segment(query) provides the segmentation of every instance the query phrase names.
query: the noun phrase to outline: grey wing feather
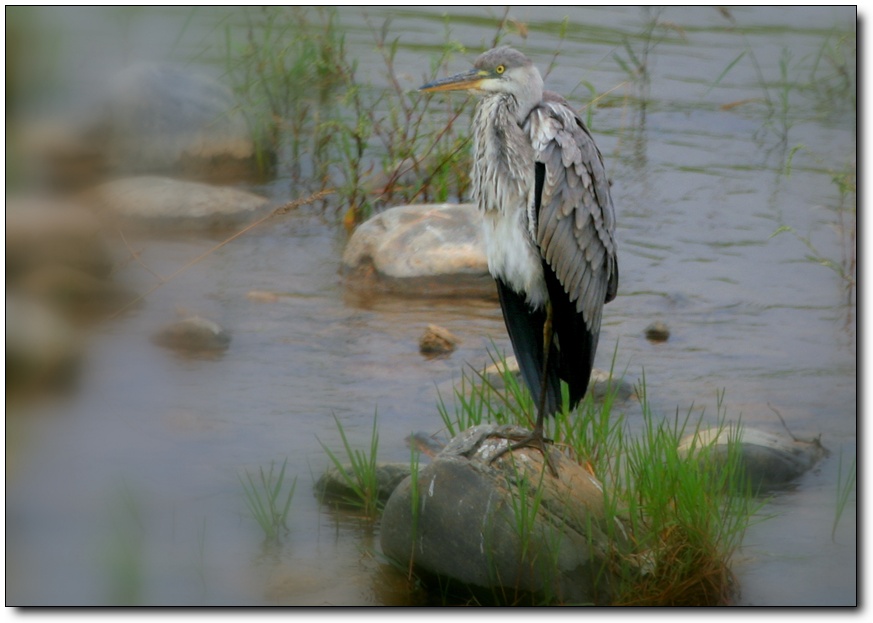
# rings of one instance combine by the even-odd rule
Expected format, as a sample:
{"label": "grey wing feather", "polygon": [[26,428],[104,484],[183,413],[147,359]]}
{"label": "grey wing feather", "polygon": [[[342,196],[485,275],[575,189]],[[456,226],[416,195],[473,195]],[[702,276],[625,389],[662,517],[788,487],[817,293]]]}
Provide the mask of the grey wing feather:
{"label": "grey wing feather", "polygon": [[582,314],[587,327],[595,334],[599,332],[603,304],[613,299],[617,289],[618,272],[614,234],[615,219],[608,181],[601,155],[583,122],[560,96],[547,92],[542,103],[531,112],[524,126],[534,146],[536,160],[543,163],[546,169],[536,227],[536,238],[543,256],[556,275],[577,312]]}

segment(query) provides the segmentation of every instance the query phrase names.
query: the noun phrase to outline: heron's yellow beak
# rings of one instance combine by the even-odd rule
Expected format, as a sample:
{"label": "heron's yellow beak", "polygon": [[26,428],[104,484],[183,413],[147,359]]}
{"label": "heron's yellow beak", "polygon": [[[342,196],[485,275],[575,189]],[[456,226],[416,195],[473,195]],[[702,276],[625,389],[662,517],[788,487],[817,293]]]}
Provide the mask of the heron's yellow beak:
{"label": "heron's yellow beak", "polygon": [[465,72],[460,73],[444,78],[436,80],[419,87],[419,91],[429,92],[444,91],[467,90],[478,88],[481,82],[491,76],[487,70],[472,69]]}

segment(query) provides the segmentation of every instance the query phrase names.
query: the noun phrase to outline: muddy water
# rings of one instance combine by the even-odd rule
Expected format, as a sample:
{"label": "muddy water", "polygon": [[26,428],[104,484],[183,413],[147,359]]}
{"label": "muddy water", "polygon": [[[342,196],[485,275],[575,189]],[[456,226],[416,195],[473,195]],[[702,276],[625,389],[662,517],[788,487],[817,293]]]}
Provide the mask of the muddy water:
{"label": "muddy water", "polygon": [[[305,209],[252,231],[155,291],[139,311],[92,329],[79,391],[67,399],[7,414],[7,604],[33,605],[118,603],[274,605],[279,604],[413,604],[419,599],[379,556],[378,527],[318,505],[312,483],[329,463],[318,441],[339,450],[336,416],[355,447],[366,447],[374,414],[378,414],[380,460],[405,462],[410,454],[403,440],[412,431],[438,432],[437,389],[458,378],[463,366],[487,363],[490,342],[509,348],[495,300],[356,299],[345,291],[337,271],[345,236],[314,211]],[[734,564],[742,587],[740,603],[750,605],[852,604],[856,598],[856,531],[854,493],[832,538],[840,454],[845,465],[856,455],[856,315],[837,273],[805,257],[809,250],[790,232],[769,238],[783,224],[810,238],[821,256],[840,261],[842,247],[833,174],[855,165],[855,107],[807,89],[820,49],[855,30],[850,9],[736,9],[731,21],[714,9],[671,9],[657,16],[662,24],[648,53],[649,85],[631,84],[614,55],[626,58],[625,38],[641,55],[647,14],[638,8],[572,10],[557,69],[546,79],[549,88],[583,97],[585,79],[600,93],[619,85],[595,110],[592,125],[614,181],[622,278],[618,299],[606,308],[597,365],[608,368],[614,349],[617,367],[633,382],[645,375],[651,402],[665,416],[695,408],[715,417],[717,392],[724,390],[727,414],[752,426],[781,432],[776,408],[798,436],[820,435],[831,456],[765,508],[776,516],[751,528]],[[186,57],[218,34],[226,14],[144,9],[130,12],[70,11],[41,13],[46,23],[65,24],[70,52],[57,62],[68,84],[84,83],[132,58]],[[285,459],[297,482],[287,535],[279,546],[266,545],[246,509],[238,475]],[[230,348],[218,359],[180,359],[149,343],[148,336],[182,308],[213,318],[233,333]],[[399,74],[414,88],[430,64],[427,47],[444,41],[441,11],[394,12],[391,28],[400,38]],[[193,236],[136,240],[144,263],[165,276],[218,242]],[[514,10],[510,16],[528,25],[528,38],[508,37],[545,66],[557,44],[563,9]],[[451,35],[474,51],[489,46],[500,11],[453,9]],[[379,81],[384,73],[361,13],[344,9],[340,19],[362,68]],[[418,353],[417,340],[428,322],[443,325],[462,338],[458,350],[447,359],[426,360]],[[142,291],[154,284],[152,276],[130,262],[116,277]],[[642,331],[660,318],[673,332],[665,344],[649,344]],[[255,189],[281,201],[297,196],[286,179]],[[248,296],[254,290],[274,293],[269,300]],[[369,16],[379,24],[387,13],[373,10]],[[83,62],[97,47],[99,63]],[[633,102],[645,96],[645,114]],[[831,75],[825,60],[816,71]],[[780,58],[788,69],[781,81]]]}

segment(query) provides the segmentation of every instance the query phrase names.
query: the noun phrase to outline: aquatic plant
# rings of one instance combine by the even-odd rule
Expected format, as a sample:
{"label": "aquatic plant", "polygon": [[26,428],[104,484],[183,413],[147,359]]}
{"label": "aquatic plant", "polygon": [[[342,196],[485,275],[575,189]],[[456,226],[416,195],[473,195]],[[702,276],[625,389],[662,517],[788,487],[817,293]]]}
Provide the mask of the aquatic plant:
{"label": "aquatic plant", "polygon": [[843,473],[843,455],[841,450],[839,458],[837,481],[835,514],[831,534],[832,541],[834,540],[838,525],[853,492],[855,492],[856,478],[856,457],[853,457],[847,469],[847,474]]}
{"label": "aquatic plant", "polygon": [[[838,197],[834,209],[836,221],[834,227],[840,239],[840,259],[836,260],[824,254],[813,242],[811,234],[803,235],[790,225],[781,225],[770,235],[771,239],[783,233],[790,233],[807,248],[806,260],[830,269],[840,278],[845,294],[845,304],[851,315],[856,283],[857,215],[856,172],[855,162],[850,162],[842,170],[830,172],[831,182],[837,187]],[[787,167],[787,176],[791,173],[790,158]]]}
{"label": "aquatic plant", "polygon": [[676,33],[684,39],[684,31],[680,26],[662,19],[663,8],[642,7],[644,21],[642,30],[632,37],[622,37],[622,53],[616,52],[611,55],[613,59],[627,77],[627,83],[633,85],[636,90],[634,101],[639,110],[641,127],[645,125],[646,111],[649,99],[653,60],[655,50],[660,43],[667,39],[670,33]]}
{"label": "aquatic plant", "polygon": [[253,478],[249,471],[245,470],[245,480],[240,474],[238,477],[245,493],[246,504],[251,515],[256,521],[264,533],[266,539],[271,540],[278,539],[282,531],[287,532],[287,517],[296,487],[296,476],[285,494],[285,486],[286,458],[278,472],[275,471],[275,462],[271,461],[269,468],[266,472],[263,467],[258,467],[258,479]]}
{"label": "aquatic plant", "polygon": [[518,377],[508,365],[504,357],[496,355],[496,350],[490,350],[492,365],[482,371],[471,369],[461,375],[458,386],[453,388],[454,399],[451,410],[439,394],[437,408],[448,435],[452,437],[469,428],[484,423],[493,423],[501,425],[523,421],[528,425],[533,425],[525,420],[526,415],[532,412],[532,400],[529,393],[522,385]]}
{"label": "aquatic plant", "polygon": [[370,521],[375,520],[381,511],[383,503],[379,496],[377,465],[379,440],[378,429],[378,414],[374,414],[369,447],[366,452],[352,448],[342,424],[335,414],[333,417],[342,442],[347,460],[346,464],[325,444],[319,439],[319,443],[325,451],[340,477],[345,483],[351,493],[343,502],[348,505],[360,510],[363,516]]}
{"label": "aquatic plant", "polygon": [[[357,59],[349,57],[335,8],[300,8],[266,7],[242,12],[243,26],[229,24],[225,26],[224,68],[255,138],[264,172],[273,173],[277,162],[286,163],[293,182],[311,191],[333,188],[339,196],[337,215],[347,227],[353,227],[382,206],[417,201],[439,202],[465,199],[470,185],[471,151],[468,116],[473,108],[465,98],[444,98],[438,107],[430,103],[432,95],[415,93],[414,88],[446,71],[454,56],[467,51],[453,36],[448,16],[445,20],[444,41],[433,53],[428,74],[413,82],[398,72],[396,60],[401,46],[400,37],[392,35],[390,17],[378,25],[364,12],[364,19],[383,64],[382,84],[360,77]],[[492,44],[496,46],[510,30],[526,36],[527,26],[508,18],[508,10],[496,26]],[[566,35],[566,19],[557,34],[560,43]],[[549,69],[556,64],[560,48],[554,54]]]}
{"label": "aquatic plant", "polygon": [[275,165],[278,153],[285,147],[291,152],[287,160],[300,176],[301,153],[308,150],[311,129],[319,123],[319,111],[331,104],[329,93],[343,77],[338,70],[344,57],[344,40],[336,26],[337,8],[312,8],[266,6],[243,9],[239,15],[244,24],[241,29],[229,23],[225,25],[225,41],[224,58],[225,70],[239,103],[239,108],[246,119],[254,137],[259,164],[263,172],[270,173]]}
{"label": "aquatic plant", "polygon": [[107,589],[106,604],[113,606],[133,606],[142,604],[145,584],[146,537],[142,503],[130,488],[126,481],[122,481],[112,496],[108,510],[111,522],[111,530],[106,531],[102,554],[105,571]]}
{"label": "aquatic plant", "polygon": [[[838,193],[835,205],[828,206],[836,213],[834,226],[840,238],[840,260],[835,260],[821,252],[809,234],[804,235],[788,224],[781,224],[769,238],[788,232],[807,248],[805,259],[831,269],[840,277],[846,294],[847,324],[851,320],[856,278],[856,235],[857,229],[856,162],[852,155],[841,168],[832,168],[831,163],[821,164],[823,159],[810,146],[800,143],[789,148],[789,136],[794,123],[815,116],[835,118],[856,112],[856,39],[854,33],[841,33],[836,30],[823,38],[811,64],[808,56],[797,59],[787,46],[781,49],[778,61],[778,77],[767,76],[746,34],[741,31],[745,48],[725,68],[707,89],[708,94],[743,58],[751,63],[756,74],[761,97],[727,104],[721,107],[727,109],[750,103],[764,103],[763,122],[755,133],[759,140],[775,135],[775,143],[766,150],[768,155],[774,152],[779,153],[778,173],[790,179],[796,160],[803,156],[816,162],[815,172],[829,176]],[[804,95],[815,107],[803,107]],[[728,11],[722,10],[732,24],[737,25]]]}
{"label": "aquatic plant", "polygon": [[[797,59],[789,47],[783,46],[778,59],[778,77],[767,76],[746,33],[739,29],[745,45],[743,51],[729,63],[708,89],[707,94],[742,58],[751,63],[757,77],[760,97],[722,105],[723,109],[754,103],[764,105],[763,122],[755,135],[762,141],[773,135],[776,142],[767,149],[768,154],[776,152],[788,170],[792,158],[801,145],[789,150],[789,134],[795,123],[807,117],[841,115],[850,109],[853,116],[856,111],[856,39],[854,33],[833,32],[824,38],[810,66],[808,55]],[[804,98],[814,104],[814,108],[803,108]],[[736,21],[725,11],[732,24],[736,27]]]}
{"label": "aquatic plant", "polygon": [[413,578],[414,561],[415,557],[414,546],[417,540],[419,520],[420,516],[420,503],[419,484],[418,480],[420,457],[420,453],[414,444],[410,444],[410,493],[411,515],[412,527],[411,532],[412,536],[411,541],[413,545],[410,552],[410,560],[407,572],[407,579],[411,581]]}
{"label": "aquatic plant", "polygon": [[[243,11],[244,26],[241,30],[227,24],[224,51],[225,69],[257,143],[259,158],[265,173],[272,173],[277,161],[289,163],[291,178],[299,185],[314,185],[310,190],[335,188],[340,196],[344,222],[351,226],[369,216],[374,207],[390,202],[410,202],[416,198],[439,201],[463,196],[469,183],[469,141],[465,124],[454,124],[465,109],[463,101],[450,103],[442,116],[427,107],[427,98],[411,94],[396,72],[395,60],[400,40],[389,39],[390,19],[377,27],[366,17],[376,47],[385,65],[387,88],[359,79],[357,60],[348,57],[335,8],[265,7]],[[431,72],[435,75],[462,46],[450,40],[448,28],[445,44],[432,63]]]}
{"label": "aquatic plant", "polygon": [[857,46],[855,33],[840,33],[834,30],[822,43],[816,56],[808,78],[807,88],[818,101],[828,110],[833,109],[834,103],[845,102],[851,105],[852,111],[856,111],[857,72],[856,68]]}

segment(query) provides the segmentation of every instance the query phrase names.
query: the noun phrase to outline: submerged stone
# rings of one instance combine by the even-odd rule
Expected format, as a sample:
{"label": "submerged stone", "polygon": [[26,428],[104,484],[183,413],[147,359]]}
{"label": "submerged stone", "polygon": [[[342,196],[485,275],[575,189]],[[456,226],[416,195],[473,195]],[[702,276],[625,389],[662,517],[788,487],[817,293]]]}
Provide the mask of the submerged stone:
{"label": "submerged stone", "polygon": [[712,444],[713,459],[716,465],[722,465],[728,460],[731,442],[739,443],[745,473],[754,490],[769,490],[786,486],[812,468],[827,452],[818,438],[808,441],[797,439],[792,439],[756,429],[741,428],[738,436],[736,428],[723,427],[703,430],[689,435],[681,440],[679,447],[681,453],[687,455],[694,448]]}
{"label": "submerged stone", "polygon": [[419,341],[419,348],[421,353],[428,357],[436,357],[448,355],[455,350],[459,339],[451,332],[443,327],[429,323]]}
{"label": "submerged stone", "polygon": [[645,332],[646,337],[649,341],[656,342],[664,342],[668,340],[670,336],[670,331],[668,326],[662,321],[655,321],[646,327]]}
{"label": "submerged stone", "polygon": [[183,354],[195,355],[199,354],[220,353],[228,348],[230,341],[230,334],[215,322],[199,316],[191,316],[164,326],[153,336],[152,341],[157,344]]}

